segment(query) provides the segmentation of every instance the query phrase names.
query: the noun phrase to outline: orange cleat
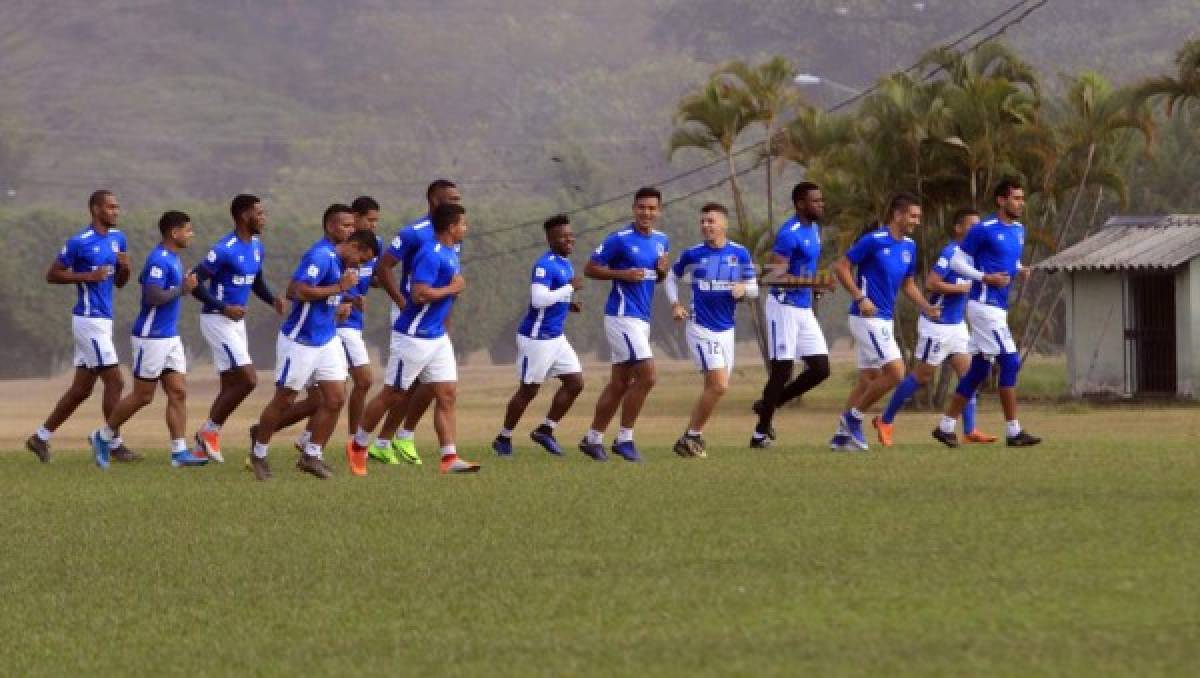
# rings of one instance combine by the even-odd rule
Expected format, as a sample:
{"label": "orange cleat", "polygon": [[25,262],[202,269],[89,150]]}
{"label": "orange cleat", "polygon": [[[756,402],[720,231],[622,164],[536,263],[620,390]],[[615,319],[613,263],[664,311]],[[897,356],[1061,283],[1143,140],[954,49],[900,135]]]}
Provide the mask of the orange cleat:
{"label": "orange cleat", "polygon": [[995,443],[998,439],[996,436],[987,434],[977,430],[969,433],[965,434],[964,439],[970,443]]}
{"label": "orange cleat", "polygon": [[218,463],[223,463],[224,459],[221,451],[219,433],[214,431],[202,431],[197,432],[194,437],[197,444],[197,451],[201,456],[205,456]]}
{"label": "orange cleat", "polygon": [[894,424],[884,423],[879,416],[873,417],[872,424],[877,431],[879,442],[885,447],[889,447],[893,446],[893,438]]}
{"label": "orange cleat", "polygon": [[441,461],[440,470],[442,474],[463,473],[471,473],[478,472],[480,468],[479,464],[467,461],[462,459],[455,454],[442,457]]}
{"label": "orange cleat", "polygon": [[349,469],[352,475],[361,477],[367,475],[367,448],[356,445],[353,439],[347,441],[346,446],[346,456]]}

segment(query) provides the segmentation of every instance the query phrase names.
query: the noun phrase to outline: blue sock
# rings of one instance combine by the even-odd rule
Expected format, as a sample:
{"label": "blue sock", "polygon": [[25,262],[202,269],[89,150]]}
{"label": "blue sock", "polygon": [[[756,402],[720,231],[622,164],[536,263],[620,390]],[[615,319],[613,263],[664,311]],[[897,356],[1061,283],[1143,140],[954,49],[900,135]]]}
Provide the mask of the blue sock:
{"label": "blue sock", "polygon": [[972,359],[968,372],[960,379],[955,391],[966,400],[970,400],[976,393],[988,376],[992,367],[991,361],[977,353]]}
{"label": "blue sock", "polygon": [[972,396],[967,402],[963,410],[962,414],[964,433],[969,434],[975,431],[976,425],[975,416],[976,412],[977,396]]}
{"label": "blue sock", "polygon": [[908,375],[895,389],[889,402],[881,418],[884,423],[892,424],[898,412],[904,405],[920,387],[920,386],[912,375]]}

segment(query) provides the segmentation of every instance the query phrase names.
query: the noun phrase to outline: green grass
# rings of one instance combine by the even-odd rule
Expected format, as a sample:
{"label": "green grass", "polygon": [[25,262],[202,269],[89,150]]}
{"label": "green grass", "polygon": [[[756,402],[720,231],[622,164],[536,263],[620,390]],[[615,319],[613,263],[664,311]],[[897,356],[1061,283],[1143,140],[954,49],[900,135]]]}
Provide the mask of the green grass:
{"label": "green grass", "polygon": [[397,674],[555,675],[822,674],[1188,674],[1200,663],[1200,477],[1191,412],[1102,410],[1059,416],[1045,408],[1024,415],[1055,438],[1042,448],[1014,452],[996,446],[951,452],[922,442],[928,416],[909,412],[901,446],[867,455],[834,455],[815,445],[831,428],[831,412],[786,414],[781,431],[809,444],[753,453],[736,445],[742,432],[718,428],[711,459],[685,461],[669,456],[667,426],[649,432],[646,464],[594,464],[575,454],[556,460],[523,448],[513,460],[495,461],[478,441],[467,450],[487,464],[477,477],[440,478],[432,467],[374,468],[366,480],[340,475],[324,484],[293,472],[285,449],[275,450],[276,481],[257,485],[240,469],[240,450],[222,467],[170,471],[163,457],[100,474],[82,453],[65,453],[47,467],[23,453],[0,454],[5,537],[0,567],[0,663],[5,674]]}

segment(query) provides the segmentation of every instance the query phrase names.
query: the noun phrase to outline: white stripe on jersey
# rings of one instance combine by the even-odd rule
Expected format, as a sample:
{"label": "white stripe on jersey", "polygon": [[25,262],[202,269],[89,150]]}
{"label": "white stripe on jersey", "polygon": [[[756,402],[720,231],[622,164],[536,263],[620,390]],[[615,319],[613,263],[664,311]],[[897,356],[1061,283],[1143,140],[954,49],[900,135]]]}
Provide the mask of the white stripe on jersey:
{"label": "white stripe on jersey", "polygon": [[416,315],[405,333],[411,336],[415,336],[421,321],[433,304],[424,304],[421,309]]}
{"label": "white stripe on jersey", "polygon": [[306,320],[311,307],[311,302],[304,302],[296,324],[292,331],[288,336],[288,338],[294,341],[302,329]]}
{"label": "white stripe on jersey", "polygon": [[81,297],[84,310],[84,316],[90,316],[90,296],[85,283],[76,283],[77,290]]}
{"label": "white stripe on jersey", "polygon": [[620,282],[616,283],[614,288],[617,293],[619,298],[619,302],[617,312],[617,316],[625,316],[625,297],[619,283]]}
{"label": "white stripe on jersey", "polygon": [[531,338],[537,338],[543,321],[546,310],[546,308],[540,308],[536,318],[531,328],[530,333]]}
{"label": "white stripe on jersey", "polygon": [[145,337],[150,334],[157,309],[157,306],[152,306],[147,314],[147,315],[142,327],[141,336]]}

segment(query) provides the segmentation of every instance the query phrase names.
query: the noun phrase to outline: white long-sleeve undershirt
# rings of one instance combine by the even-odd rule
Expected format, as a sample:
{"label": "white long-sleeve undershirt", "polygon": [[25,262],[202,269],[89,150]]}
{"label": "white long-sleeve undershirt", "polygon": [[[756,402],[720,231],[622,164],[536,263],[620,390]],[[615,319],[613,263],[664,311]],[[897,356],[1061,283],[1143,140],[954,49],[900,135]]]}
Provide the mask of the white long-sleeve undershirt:
{"label": "white long-sleeve undershirt", "polygon": [[538,283],[531,284],[531,306],[536,309],[547,308],[558,303],[570,302],[574,293],[574,287],[568,284],[553,291],[545,285]]}
{"label": "white long-sleeve undershirt", "polygon": [[955,248],[953,256],[950,262],[950,268],[956,273],[971,280],[980,281],[984,278],[984,273],[974,267],[971,257],[960,249]]}

